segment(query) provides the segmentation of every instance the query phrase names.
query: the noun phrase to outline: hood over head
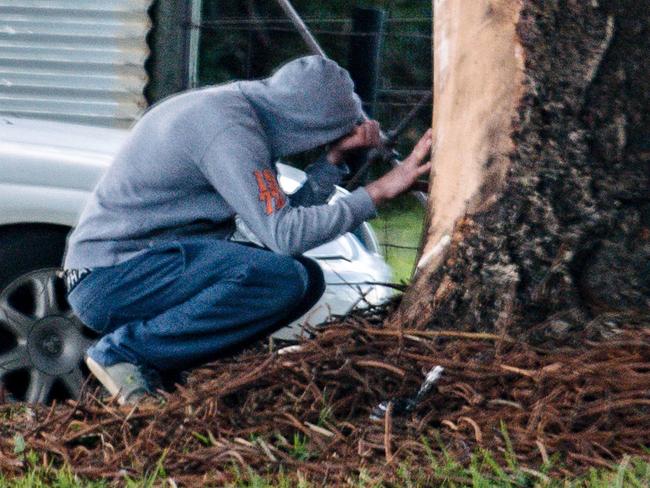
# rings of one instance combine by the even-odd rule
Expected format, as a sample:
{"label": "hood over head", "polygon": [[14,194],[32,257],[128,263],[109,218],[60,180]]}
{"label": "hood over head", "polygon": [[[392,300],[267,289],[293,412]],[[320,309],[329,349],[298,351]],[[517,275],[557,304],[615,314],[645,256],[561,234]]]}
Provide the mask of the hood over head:
{"label": "hood over head", "polygon": [[360,99],[354,92],[354,85],[349,74],[334,61],[318,56],[309,56],[299,58],[284,65],[268,78],[260,80],[239,82],[239,87],[255,110],[261,121],[269,142],[273,158],[286,156],[312,149],[335,140],[350,132],[362,118],[362,111]]}

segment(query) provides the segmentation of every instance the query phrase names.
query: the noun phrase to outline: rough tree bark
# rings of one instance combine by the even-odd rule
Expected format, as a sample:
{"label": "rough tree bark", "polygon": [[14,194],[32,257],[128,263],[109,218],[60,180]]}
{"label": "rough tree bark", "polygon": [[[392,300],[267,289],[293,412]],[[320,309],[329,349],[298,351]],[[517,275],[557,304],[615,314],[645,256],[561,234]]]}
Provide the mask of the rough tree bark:
{"label": "rough tree bark", "polygon": [[514,334],[535,331],[531,336],[565,335],[579,328],[616,326],[616,317],[648,314],[650,302],[650,0],[434,0],[434,134],[437,142],[430,188],[430,211],[417,274],[393,322],[423,327],[452,327]]}

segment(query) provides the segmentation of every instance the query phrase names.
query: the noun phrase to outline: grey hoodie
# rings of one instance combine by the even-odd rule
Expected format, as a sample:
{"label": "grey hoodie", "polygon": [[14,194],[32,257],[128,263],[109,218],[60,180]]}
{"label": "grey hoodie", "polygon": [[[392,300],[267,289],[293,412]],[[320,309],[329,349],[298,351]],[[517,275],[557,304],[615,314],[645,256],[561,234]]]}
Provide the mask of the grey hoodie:
{"label": "grey hoodie", "polygon": [[189,91],[169,98],[151,108],[133,127],[124,145],[90,197],[76,228],[69,237],[64,265],[66,269],[111,266],[121,263],[161,241],[208,234],[217,239],[226,239],[232,234],[234,217],[238,215],[254,234],[270,249],[281,254],[297,255],[337,237],[375,215],[375,207],[366,190],[361,188],[330,205],[322,203],[340,178],[338,169],[322,159],[308,169],[308,182],[291,199],[278,186],[274,161],[278,158],[318,147],[349,133],[361,117],[361,109],[348,73],[333,62],[314,55],[287,63],[268,79],[245,81]]}

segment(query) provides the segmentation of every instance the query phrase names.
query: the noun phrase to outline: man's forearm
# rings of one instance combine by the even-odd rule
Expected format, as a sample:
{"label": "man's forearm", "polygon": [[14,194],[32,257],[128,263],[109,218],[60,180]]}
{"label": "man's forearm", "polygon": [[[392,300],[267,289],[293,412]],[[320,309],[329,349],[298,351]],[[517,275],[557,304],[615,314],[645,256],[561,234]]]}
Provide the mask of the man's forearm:
{"label": "man's forearm", "polygon": [[365,188],[376,207],[381,205],[388,200],[387,192],[384,186],[381,182],[381,180],[377,180],[372,182],[365,186]]}

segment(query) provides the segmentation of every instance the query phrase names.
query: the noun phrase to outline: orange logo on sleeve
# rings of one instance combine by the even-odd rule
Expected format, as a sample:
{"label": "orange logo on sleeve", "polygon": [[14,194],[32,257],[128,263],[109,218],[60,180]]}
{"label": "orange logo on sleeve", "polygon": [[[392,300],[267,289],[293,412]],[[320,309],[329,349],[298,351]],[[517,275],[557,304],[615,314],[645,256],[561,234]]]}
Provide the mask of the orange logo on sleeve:
{"label": "orange logo on sleeve", "polygon": [[256,179],[259,191],[259,200],[265,203],[265,210],[267,215],[271,215],[275,211],[279,210],[285,206],[286,202],[285,198],[278,184],[277,179],[273,172],[268,169],[261,171],[257,170],[253,172]]}

